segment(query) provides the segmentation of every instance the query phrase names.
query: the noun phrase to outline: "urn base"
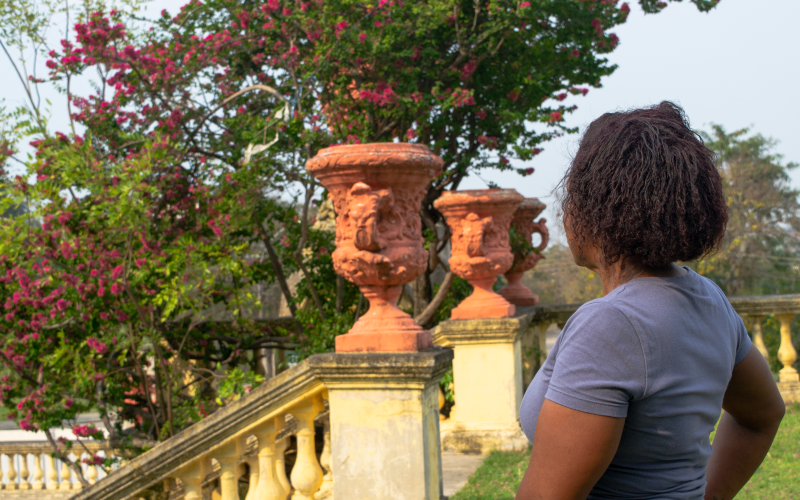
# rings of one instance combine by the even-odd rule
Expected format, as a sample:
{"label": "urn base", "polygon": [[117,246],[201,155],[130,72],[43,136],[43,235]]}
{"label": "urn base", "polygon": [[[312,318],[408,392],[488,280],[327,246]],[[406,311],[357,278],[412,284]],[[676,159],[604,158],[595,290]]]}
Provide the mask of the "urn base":
{"label": "urn base", "polygon": [[508,273],[504,275],[508,282],[498,293],[510,303],[515,305],[526,306],[534,306],[538,304],[539,300],[538,296],[533,293],[530,289],[521,283],[523,273]]}
{"label": "urn base", "polygon": [[491,289],[496,280],[494,277],[489,279],[477,280],[469,280],[469,282],[474,288],[473,293],[468,297],[457,307],[452,310],[450,320],[512,317],[516,311],[516,307]]}
{"label": "urn base", "polygon": [[370,308],[354,325],[347,334],[336,337],[335,342],[335,352],[413,352],[423,350],[433,346],[432,335],[415,322],[413,318],[398,308],[396,304],[402,290],[400,286],[367,286],[361,286],[363,294],[370,301]]}
{"label": "urn base", "polygon": [[387,332],[351,333],[338,336],[335,340],[335,349],[337,353],[356,352],[416,352],[433,347],[431,332],[426,329],[418,332],[402,331]]}

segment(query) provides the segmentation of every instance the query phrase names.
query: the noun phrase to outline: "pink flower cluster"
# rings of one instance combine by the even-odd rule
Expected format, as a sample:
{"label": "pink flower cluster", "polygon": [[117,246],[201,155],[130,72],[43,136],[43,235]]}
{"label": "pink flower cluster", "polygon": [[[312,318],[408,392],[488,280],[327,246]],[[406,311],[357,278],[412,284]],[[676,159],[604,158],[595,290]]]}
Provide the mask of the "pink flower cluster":
{"label": "pink flower cluster", "polygon": [[73,434],[78,437],[85,438],[93,437],[101,432],[92,424],[88,424],[86,425],[77,425],[72,428]]}
{"label": "pink flower cluster", "polygon": [[105,354],[108,350],[108,346],[94,337],[90,337],[85,341],[89,347],[94,350],[99,354]]}

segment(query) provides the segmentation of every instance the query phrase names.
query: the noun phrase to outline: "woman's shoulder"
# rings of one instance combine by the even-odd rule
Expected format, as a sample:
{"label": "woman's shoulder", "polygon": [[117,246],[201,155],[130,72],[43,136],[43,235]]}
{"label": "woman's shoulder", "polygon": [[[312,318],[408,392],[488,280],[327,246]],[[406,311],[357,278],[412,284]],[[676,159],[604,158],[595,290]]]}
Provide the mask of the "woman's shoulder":
{"label": "woman's shoulder", "polygon": [[622,337],[632,340],[636,340],[634,324],[610,294],[604,297],[592,300],[580,306],[565,325],[563,332],[565,338],[577,336],[590,336],[593,342],[603,343],[609,341],[609,337],[614,337],[617,342]]}

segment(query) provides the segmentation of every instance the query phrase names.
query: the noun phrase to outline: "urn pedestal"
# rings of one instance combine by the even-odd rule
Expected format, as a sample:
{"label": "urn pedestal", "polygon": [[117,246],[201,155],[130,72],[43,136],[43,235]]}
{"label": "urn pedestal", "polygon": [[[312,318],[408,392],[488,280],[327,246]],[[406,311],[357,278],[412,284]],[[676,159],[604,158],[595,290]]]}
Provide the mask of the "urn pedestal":
{"label": "urn pedestal", "polygon": [[443,161],[425,146],[402,143],[378,143],[340,146],[323,149],[306,164],[306,168],[328,191],[336,211],[336,249],[332,255],[336,272],[359,286],[370,303],[369,311],[357,320],[350,332],[336,338],[336,352],[393,351],[419,351],[432,346],[431,334],[396,306],[404,285],[423,273],[428,264],[428,252],[424,249],[419,210],[429,181],[441,172]]}
{"label": "urn pedestal", "polygon": [[[531,290],[521,283],[524,272],[534,267],[544,257],[540,252],[545,249],[549,241],[549,233],[545,219],[533,222],[547,206],[536,198],[526,198],[519,206],[512,218],[510,237],[513,256],[513,263],[510,269],[504,273],[507,283],[498,293],[512,304],[521,306],[526,305],[537,305],[540,300]],[[531,246],[531,240],[533,233],[539,233],[541,237],[541,242],[534,250]]]}
{"label": "urn pedestal", "polygon": [[514,190],[498,189],[445,192],[433,205],[444,215],[452,233],[450,267],[456,275],[465,279],[474,287],[473,293],[451,312],[451,319],[503,318],[514,316],[515,306],[492,290],[497,277],[511,267],[513,260],[509,242],[509,227],[513,214],[524,198]]}

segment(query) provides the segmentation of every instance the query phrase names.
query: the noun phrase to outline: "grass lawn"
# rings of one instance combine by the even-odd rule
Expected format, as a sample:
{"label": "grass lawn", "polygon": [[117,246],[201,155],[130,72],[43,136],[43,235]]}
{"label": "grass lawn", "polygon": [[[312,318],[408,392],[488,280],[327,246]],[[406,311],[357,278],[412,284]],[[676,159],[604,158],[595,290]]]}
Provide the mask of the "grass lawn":
{"label": "grass lawn", "polygon": [[[800,404],[789,407],[778,434],[768,455],[751,480],[737,496],[736,500],[800,500]],[[528,450],[520,452],[492,452],[469,480],[465,487],[450,498],[454,500],[513,500],[527,466],[530,454]]]}

